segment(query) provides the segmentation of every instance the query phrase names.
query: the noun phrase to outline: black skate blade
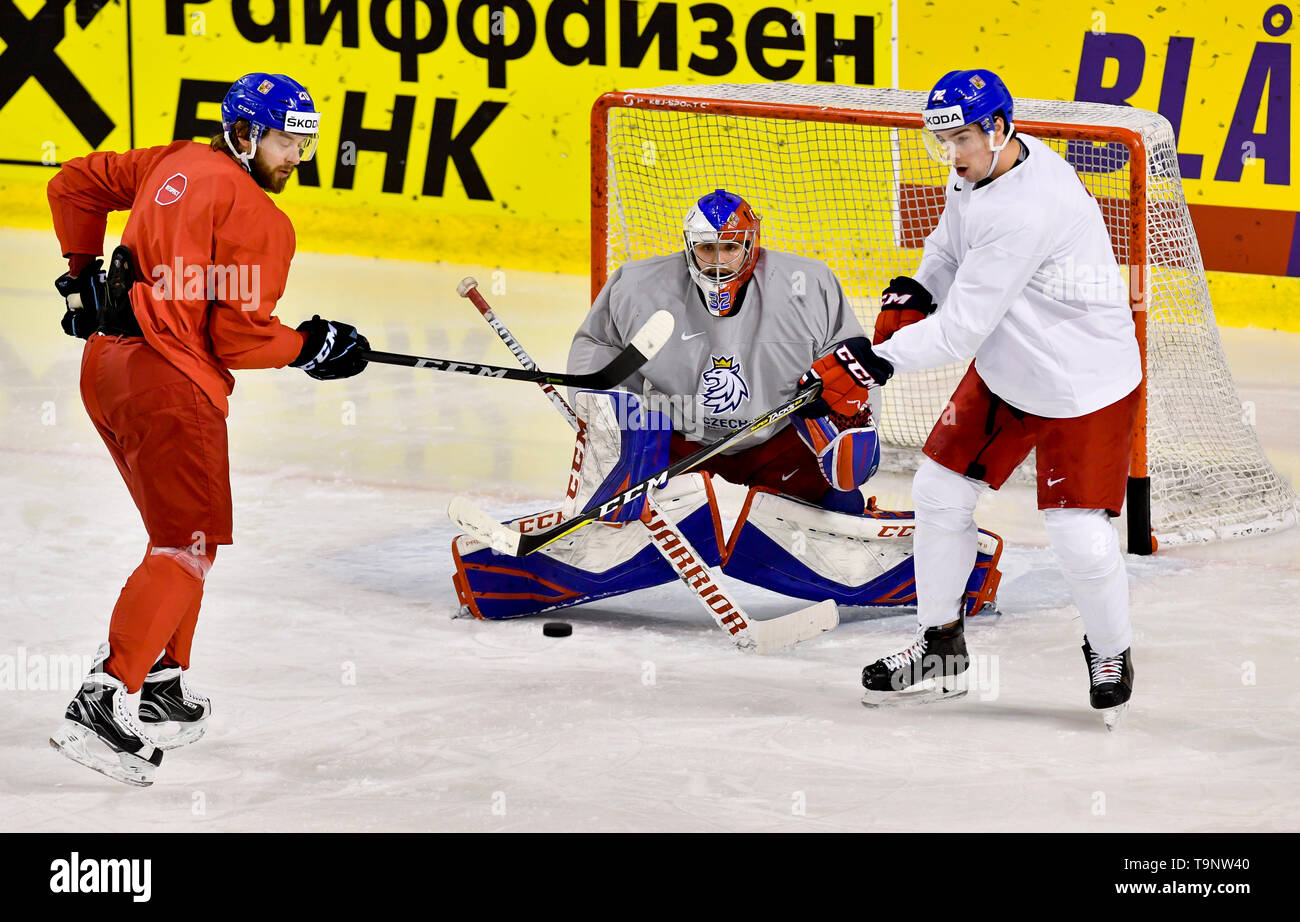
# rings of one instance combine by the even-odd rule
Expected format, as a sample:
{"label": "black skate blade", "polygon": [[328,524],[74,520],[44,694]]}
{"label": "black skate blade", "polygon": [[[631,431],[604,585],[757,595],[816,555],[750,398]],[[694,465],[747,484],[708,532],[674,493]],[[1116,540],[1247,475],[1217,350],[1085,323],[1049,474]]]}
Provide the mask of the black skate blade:
{"label": "black skate blade", "polygon": [[51,747],[72,760],[117,781],[136,787],[147,787],[153,783],[155,766],[148,761],[132,754],[113,750],[88,728],[71,720],[65,719],[49,740]]}
{"label": "black skate blade", "polygon": [[965,679],[966,673],[960,675],[946,678],[941,684],[934,679],[930,679],[902,691],[883,691],[865,690],[861,702],[863,706],[871,709],[901,706],[919,705],[943,700],[959,698],[965,696],[969,689]]}
{"label": "black skate blade", "polygon": [[1112,733],[1117,727],[1127,711],[1130,703],[1127,702],[1111,708],[1102,709],[1102,717],[1107,730]]}

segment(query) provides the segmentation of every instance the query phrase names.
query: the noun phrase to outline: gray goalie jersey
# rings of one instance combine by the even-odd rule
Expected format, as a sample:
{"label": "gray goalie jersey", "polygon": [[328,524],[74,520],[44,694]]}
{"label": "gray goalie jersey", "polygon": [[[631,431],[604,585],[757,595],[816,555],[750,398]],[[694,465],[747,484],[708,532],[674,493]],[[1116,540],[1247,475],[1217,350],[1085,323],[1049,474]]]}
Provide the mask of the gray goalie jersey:
{"label": "gray goalie jersey", "polygon": [[[816,359],[845,339],[865,334],[830,267],[818,260],[761,249],[739,311],[728,317],[715,317],[705,308],[682,252],[623,264],[610,276],[573,340],[568,359],[569,373],[590,373],[610,361],[657,309],[671,312],[675,325],[671,340],[638,373],[623,383],[622,388],[648,396],[646,408],[670,413],[675,430],[696,442],[708,443],[740,427],[794,396],[798,379]],[[784,421],[734,447],[730,453],[744,450],[773,436],[788,423]]]}

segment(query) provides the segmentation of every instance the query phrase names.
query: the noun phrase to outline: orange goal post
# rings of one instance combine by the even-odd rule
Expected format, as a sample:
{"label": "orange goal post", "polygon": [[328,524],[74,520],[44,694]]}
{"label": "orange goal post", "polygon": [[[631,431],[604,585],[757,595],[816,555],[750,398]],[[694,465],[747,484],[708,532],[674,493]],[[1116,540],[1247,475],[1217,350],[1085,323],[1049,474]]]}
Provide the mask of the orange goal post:
{"label": "orange goal post", "polygon": [[[680,249],[681,219],[697,197],[717,187],[741,194],[763,218],[763,246],[824,260],[835,271],[866,330],[871,330],[888,279],[915,272],[925,238],[943,211],[947,170],[928,156],[921,135],[925,92],[829,85],[762,84],[674,86],[606,93],[595,102],[591,116],[591,279],[593,299],[618,264]],[[1101,207],[1128,289],[1143,359],[1142,399],[1132,452],[1126,514],[1129,552],[1151,554],[1157,541],[1182,544],[1263,533],[1296,523],[1297,495],[1268,461],[1235,389],[1218,334],[1197,242],[1183,194],[1173,131],[1162,115],[1139,109],[1090,103],[1016,99],[1016,129],[1048,143],[1071,162]],[[915,467],[921,446],[967,366],[962,364],[896,377],[884,389],[880,429],[888,468]]]}

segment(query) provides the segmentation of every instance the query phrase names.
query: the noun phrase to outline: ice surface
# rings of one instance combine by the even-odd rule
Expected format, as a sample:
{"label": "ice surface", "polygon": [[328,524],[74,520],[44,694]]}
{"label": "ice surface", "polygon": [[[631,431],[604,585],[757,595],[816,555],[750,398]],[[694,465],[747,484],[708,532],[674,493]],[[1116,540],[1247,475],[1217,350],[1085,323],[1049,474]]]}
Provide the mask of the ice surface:
{"label": "ice surface", "polygon": [[[0,560],[0,828],[7,830],[965,830],[1300,830],[1297,792],[1300,533],[1129,557],[1135,636],[1135,704],[1115,734],[1088,708],[1080,626],[1026,487],[1013,485],[981,505],[980,523],[1007,538],[1000,618],[973,620],[967,633],[982,684],[960,701],[871,712],[858,704],[860,667],[910,639],[913,616],[845,609],[839,629],[786,653],[762,657],[738,652],[678,585],[547,616],[497,624],[454,619],[446,501],[462,491],[501,517],[553,504],[565,479],[572,434],[530,386],[377,365],[351,381],[318,383],[294,370],[239,372],[230,420],[237,545],[223,548],[212,571],[196,638],[192,681],[214,698],[215,716],[204,740],[166,756],[154,788],[132,791],[56,755],[47,744],[72,688],[19,689],[13,666],[95,651],[121,584],[143,552],[146,539],[130,499],[78,402],[79,344],[61,335],[51,279],[62,270],[51,236],[5,230],[0,255],[5,311],[0,330]],[[292,324],[314,312],[355,322],[379,349],[508,363],[513,359],[455,288],[462,275],[475,274],[488,298],[543,368],[560,368],[587,296],[583,278],[299,254],[279,314]],[[1230,359],[1274,462],[1293,480],[1300,467],[1300,436],[1289,421],[1300,390],[1300,336],[1262,331],[1224,331]],[[740,585],[736,594],[761,618],[806,604]],[[887,473],[872,483],[883,507],[907,508],[908,478]],[[570,638],[544,638],[540,622],[559,617],[575,625]]]}

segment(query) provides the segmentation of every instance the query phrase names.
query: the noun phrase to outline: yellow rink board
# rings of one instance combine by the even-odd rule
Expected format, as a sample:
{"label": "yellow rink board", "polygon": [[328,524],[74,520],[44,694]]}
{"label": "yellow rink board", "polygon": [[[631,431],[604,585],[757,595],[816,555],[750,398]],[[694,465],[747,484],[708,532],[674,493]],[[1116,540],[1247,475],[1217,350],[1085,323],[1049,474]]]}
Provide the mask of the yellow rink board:
{"label": "yellow rink board", "polygon": [[[1181,107],[1180,151],[1201,157],[1200,175],[1184,182],[1190,203],[1300,211],[1300,180],[1292,167],[1279,183],[1279,157],[1294,159],[1293,142],[1279,150],[1266,139],[1237,175],[1217,178],[1230,149],[1228,125],[1270,60],[1274,62],[1251,129],[1268,139],[1285,108],[1292,127],[1300,123],[1300,94],[1279,81],[1299,27],[1275,12],[1284,4],[1252,2],[1226,8],[1216,0],[1068,0],[1048,6],[1003,2],[982,5],[977,22],[957,0],[853,0],[735,0],[724,5],[570,0],[507,4],[503,19],[491,20],[488,3],[319,3],[296,0],[107,4],[79,23],[76,3],[64,6],[62,35],[52,50],[31,46],[31,60],[53,53],[79,82],[84,99],[55,91],[33,76],[0,106],[7,126],[0,153],[0,221],[13,227],[49,228],[43,189],[53,164],[93,149],[119,150],[212,131],[223,86],[247,69],[292,73],[312,90],[324,118],[314,186],[305,171],[278,201],[294,220],[301,250],[583,274],[588,260],[588,106],[603,91],[668,84],[786,80],[884,86],[897,85],[924,89],[951,67],[983,66],[999,71],[1015,93],[1043,98],[1076,99],[1090,79],[1141,108]],[[1210,288],[1220,324],[1300,330],[1300,278],[1210,272]],[[33,18],[44,4],[21,0],[19,14]],[[681,202],[666,204],[665,228],[676,223]],[[446,154],[472,135],[459,160]]]}

